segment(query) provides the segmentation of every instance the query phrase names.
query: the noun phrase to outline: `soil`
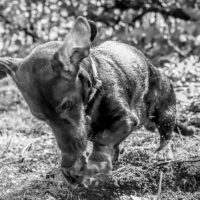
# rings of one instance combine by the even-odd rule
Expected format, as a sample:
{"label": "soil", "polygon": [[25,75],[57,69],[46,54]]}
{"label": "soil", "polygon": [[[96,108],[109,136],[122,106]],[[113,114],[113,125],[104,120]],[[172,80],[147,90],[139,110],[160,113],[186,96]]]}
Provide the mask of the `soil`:
{"label": "soil", "polygon": [[195,126],[196,132],[194,136],[186,137],[174,134],[173,143],[174,162],[157,162],[155,151],[159,144],[159,136],[157,132],[150,132],[144,129],[141,129],[131,134],[121,145],[124,150],[120,157],[119,161],[115,163],[113,172],[110,177],[104,177],[102,181],[97,185],[93,184],[88,188],[75,188],[68,184],[62,176],[60,172],[60,153],[58,149],[53,135],[50,129],[42,122],[34,118],[30,113],[27,106],[17,88],[9,78],[0,81],[0,200],[62,200],[66,199],[83,200],[143,200],[153,200],[157,199],[168,200],[176,199],[183,200],[200,200],[200,130],[200,64],[196,57],[192,56],[182,61],[176,61],[177,64],[166,65],[162,70],[170,77],[174,84],[177,97],[178,118],[183,122]]}

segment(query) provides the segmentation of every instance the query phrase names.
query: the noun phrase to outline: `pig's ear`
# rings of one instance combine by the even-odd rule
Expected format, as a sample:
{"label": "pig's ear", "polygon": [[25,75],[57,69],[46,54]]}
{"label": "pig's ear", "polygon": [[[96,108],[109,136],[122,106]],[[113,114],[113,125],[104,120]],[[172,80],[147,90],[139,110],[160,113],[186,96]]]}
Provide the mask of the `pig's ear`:
{"label": "pig's ear", "polygon": [[94,21],[88,20],[89,25],[90,25],[91,32],[91,36],[90,39],[92,43],[95,38],[97,34],[97,27]]}
{"label": "pig's ear", "polygon": [[15,82],[15,74],[17,70],[21,64],[23,60],[24,59],[18,58],[17,58],[4,57],[0,58],[0,79],[5,78],[7,74],[11,76]]}
{"label": "pig's ear", "polygon": [[59,51],[59,57],[62,57],[62,62],[65,61],[65,64],[72,64],[75,68],[74,74],[75,73],[77,73],[79,63],[86,57],[88,56],[90,51],[90,47],[92,42],[96,36],[97,32],[97,28],[94,22],[90,21],[83,17],[78,17],[66,38],[62,46]]}

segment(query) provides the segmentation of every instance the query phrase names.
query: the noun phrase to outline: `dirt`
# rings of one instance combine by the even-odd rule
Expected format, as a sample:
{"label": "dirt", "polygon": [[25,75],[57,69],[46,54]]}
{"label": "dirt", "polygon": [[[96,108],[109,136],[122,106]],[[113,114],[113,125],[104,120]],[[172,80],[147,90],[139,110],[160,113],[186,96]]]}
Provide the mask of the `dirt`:
{"label": "dirt", "polygon": [[119,161],[115,163],[113,172],[110,177],[106,177],[97,185],[93,184],[88,188],[74,188],[65,181],[60,172],[60,154],[51,130],[43,123],[35,119],[30,113],[27,106],[17,88],[9,78],[0,81],[0,199],[5,200],[62,200],[66,199],[83,200],[130,200],[143,200],[157,200],[159,184],[161,187],[160,199],[165,200],[177,199],[182,200],[200,200],[200,133],[199,129],[200,125],[200,78],[199,74],[200,64],[196,57],[190,57],[182,61],[175,61],[179,64],[167,65],[162,69],[169,76],[174,83],[177,96],[177,100],[178,116],[181,120],[189,125],[194,125],[197,131],[195,135],[191,137],[184,137],[180,135],[174,135],[173,142],[173,149],[175,162],[165,163],[157,161],[155,151],[159,143],[159,136],[157,132],[148,132],[145,128],[133,133],[123,142],[122,146],[124,150],[120,157]]}

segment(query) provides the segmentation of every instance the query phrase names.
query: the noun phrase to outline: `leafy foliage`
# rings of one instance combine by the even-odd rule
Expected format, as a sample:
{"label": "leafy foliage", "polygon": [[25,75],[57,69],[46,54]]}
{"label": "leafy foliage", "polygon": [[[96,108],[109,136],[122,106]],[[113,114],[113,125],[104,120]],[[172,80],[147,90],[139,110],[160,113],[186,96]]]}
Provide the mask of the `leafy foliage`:
{"label": "leafy foliage", "polygon": [[150,0],[146,1],[142,0],[84,0],[80,1],[76,0],[41,0],[16,0],[10,1],[2,0],[0,3],[0,45],[1,55],[18,55],[24,57],[30,50],[30,45],[34,46],[40,43],[51,40],[60,40],[64,38],[72,24],[74,18],[80,15],[84,16],[95,21],[99,29],[98,41],[102,41],[108,39],[115,39],[124,41],[135,45],[141,49],[159,64],[166,60],[166,55],[176,52],[179,56],[184,56],[191,53],[198,53],[200,48],[200,20],[199,22],[200,13],[199,9],[200,5],[200,0],[195,0],[189,1],[185,0],[171,1]]}

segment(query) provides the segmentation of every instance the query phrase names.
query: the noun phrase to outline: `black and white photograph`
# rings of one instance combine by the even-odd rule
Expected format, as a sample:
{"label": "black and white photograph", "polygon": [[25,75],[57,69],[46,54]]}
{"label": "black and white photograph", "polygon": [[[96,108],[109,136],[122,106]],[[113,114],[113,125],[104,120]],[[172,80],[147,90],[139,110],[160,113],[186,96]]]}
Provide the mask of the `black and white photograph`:
{"label": "black and white photograph", "polygon": [[200,200],[200,0],[0,0],[0,200]]}

